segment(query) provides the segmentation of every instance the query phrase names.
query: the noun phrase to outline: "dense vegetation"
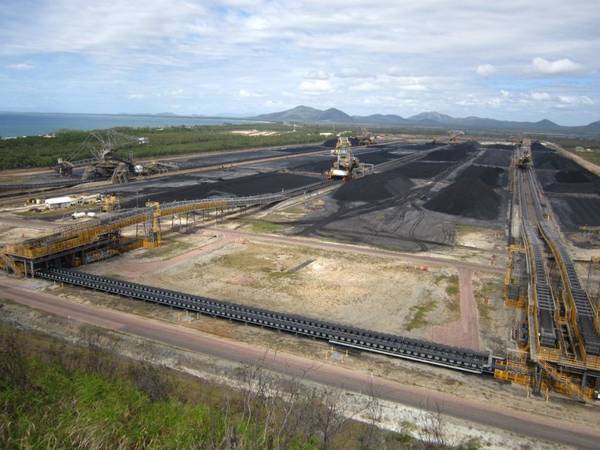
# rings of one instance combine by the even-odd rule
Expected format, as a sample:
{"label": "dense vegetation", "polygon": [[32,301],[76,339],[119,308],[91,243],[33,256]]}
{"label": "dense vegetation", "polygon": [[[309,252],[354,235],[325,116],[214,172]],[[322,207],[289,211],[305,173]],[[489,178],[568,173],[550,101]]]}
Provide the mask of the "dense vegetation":
{"label": "dense vegetation", "polygon": [[[206,382],[167,369],[120,357],[100,343],[104,336],[90,328],[84,334],[83,347],[68,345],[41,335],[26,333],[0,324],[0,449],[32,448],[93,448],[98,449],[133,448],[272,449],[364,449],[371,448],[398,449],[451,448],[444,440],[440,421],[430,420],[426,433],[427,443],[413,438],[409,433],[417,430],[412,423],[403,424],[407,432],[399,433],[383,432],[373,425],[359,423],[341,416],[344,395],[304,388],[298,383],[276,384],[262,369],[250,368],[239,373],[239,385],[248,387],[238,391]],[[469,441],[456,448],[477,448],[477,442]],[[377,420],[378,403],[373,403],[373,421]]]}
{"label": "dense vegetation", "polygon": [[[314,127],[298,128],[294,133],[290,126],[280,125],[253,124],[248,125],[199,126],[187,127],[143,128],[117,128],[119,132],[131,136],[148,138],[150,143],[143,145],[132,145],[121,151],[125,153],[132,151],[135,158],[146,158],[249,148],[294,144],[322,142],[325,138],[317,134],[325,128]],[[82,159],[91,157],[80,148],[89,133],[84,131],[65,131],[56,132],[56,138],[45,138],[40,136],[22,137],[14,139],[0,140],[0,170],[36,167],[48,167],[56,163],[57,158]],[[277,131],[277,134],[253,136],[231,133],[235,130],[252,130]]]}

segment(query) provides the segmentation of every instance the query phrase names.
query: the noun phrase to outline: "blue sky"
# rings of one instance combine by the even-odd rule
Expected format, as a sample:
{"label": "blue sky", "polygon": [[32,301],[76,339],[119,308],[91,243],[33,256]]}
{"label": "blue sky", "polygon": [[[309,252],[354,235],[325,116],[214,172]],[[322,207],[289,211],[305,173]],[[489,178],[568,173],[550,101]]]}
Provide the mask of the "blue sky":
{"label": "blue sky", "polygon": [[332,1],[243,0],[211,1],[181,0],[110,1],[32,0],[3,0],[0,10],[0,110],[103,113],[170,112],[182,114],[250,114],[276,111],[302,104],[323,108],[334,106],[352,114],[393,113],[405,116],[432,110],[457,116],[473,115],[514,120],[538,120],[544,117],[567,125],[588,123],[600,119],[600,5],[597,0],[504,0],[492,3],[488,0]]}

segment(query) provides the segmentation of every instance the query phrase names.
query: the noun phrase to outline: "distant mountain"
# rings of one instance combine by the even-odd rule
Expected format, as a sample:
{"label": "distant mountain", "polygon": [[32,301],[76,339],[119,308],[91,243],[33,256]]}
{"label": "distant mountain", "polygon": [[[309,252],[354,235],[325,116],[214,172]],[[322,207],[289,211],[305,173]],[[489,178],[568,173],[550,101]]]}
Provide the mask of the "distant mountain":
{"label": "distant mountain", "polygon": [[331,108],[324,111],[302,105],[285,111],[276,113],[259,115],[254,117],[254,119],[273,121],[289,121],[312,122],[321,122],[344,123],[352,122],[352,117],[336,108]]}
{"label": "distant mountain", "polygon": [[448,123],[456,119],[448,115],[443,114],[436,112],[430,111],[432,112],[423,112],[419,114],[409,117],[408,120],[415,123],[421,123],[419,122],[428,123]]}
{"label": "distant mountain", "polygon": [[576,134],[592,136],[600,136],[600,120],[585,126],[576,126],[572,127],[562,126],[546,119],[535,122],[506,121],[472,116],[461,118],[455,118],[451,116],[433,111],[425,112],[406,118],[391,114],[375,114],[367,116],[351,116],[336,108],[321,110],[306,106],[299,106],[285,111],[256,116],[252,119],[278,122],[331,123],[343,124],[417,127],[440,128],[444,129],[455,128],[470,130],[478,130],[545,133],[550,134]]}

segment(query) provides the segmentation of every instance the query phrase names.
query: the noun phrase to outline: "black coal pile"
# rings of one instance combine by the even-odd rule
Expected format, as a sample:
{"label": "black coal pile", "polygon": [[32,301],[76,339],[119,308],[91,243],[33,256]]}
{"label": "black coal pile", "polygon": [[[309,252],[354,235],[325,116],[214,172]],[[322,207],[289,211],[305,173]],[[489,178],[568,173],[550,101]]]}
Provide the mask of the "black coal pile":
{"label": "black coal pile", "polygon": [[453,145],[449,148],[447,148],[431,152],[431,153],[424,158],[424,160],[435,161],[457,161],[465,158],[468,154],[477,150],[477,144],[472,142],[464,143]]}
{"label": "black coal pile", "polygon": [[387,151],[377,151],[379,152],[362,153],[357,156],[360,162],[371,164],[380,164],[400,157],[398,155],[392,154]]}
{"label": "black coal pile", "polygon": [[471,179],[477,178],[487,185],[489,186],[496,187],[505,185],[507,181],[505,174],[505,170],[499,168],[482,166],[471,165],[461,173],[461,177],[465,177]]}
{"label": "black coal pile", "polygon": [[550,170],[573,171],[577,171],[586,170],[570,159],[560,155],[553,151],[548,149],[538,142],[533,142],[531,145],[534,167],[539,170]]}
{"label": "black coal pile", "polygon": [[325,149],[322,145],[312,145],[308,146],[304,145],[300,145],[298,146],[281,147],[276,149],[278,152],[291,153],[302,153],[313,152]]}
{"label": "black coal pile", "polygon": [[157,189],[153,192],[146,189],[137,199],[132,199],[122,205],[126,207],[133,207],[137,203],[142,206],[147,201],[158,201],[162,203],[173,201],[192,200],[206,198],[219,195],[238,196],[246,196],[275,193],[308,185],[317,182],[317,178],[288,173],[264,173],[215,182],[203,182],[193,185],[189,185],[173,188]]}
{"label": "black coal pile", "polygon": [[600,194],[600,181],[596,180],[589,182],[559,182],[551,183],[547,185],[543,185],[544,190],[550,193],[557,193],[580,194]]}
{"label": "black coal pile", "polygon": [[218,183],[218,185],[213,185],[213,191],[222,192],[239,196],[255,195],[280,192],[283,190],[293,189],[317,182],[318,180],[312,177],[305,176],[287,173],[264,173],[228,180]]}
{"label": "black coal pile", "polygon": [[569,170],[565,171],[559,171],[555,174],[555,178],[557,182],[564,183],[588,183],[592,181],[586,174],[585,172],[581,171],[576,171]]}
{"label": "black coal pile", "polygon": [[[484,154],[477,158],[474,162],[477,164],[504,167],[508,167],[510,164],[512,156],[512,152],[505,149],[493,147],[493,148],[485,147],[489,149],[485,151]],[[510,147],[510,151],[514,148]]]}
{"label": "black coal pile", "polygon": [[488,185],[478,178],[469,178],[463,176],[456,182],[443,189],[432,199],[423,206],[428,209],[443,213],[483,220],[493,220],[498,217],[501,200],[500,196]]}
{"label": "black coal pile", "polygon": [[489,144],[487,145],[482,145],[484,148],[489,149],[508,150],[512,151],[516,148],[514,145],[504,144]]}
{"label": "black coal pile", "polygon": [[433,177],[445,170],[454,165],[453,163],[443,162],[424,162],[416,161],[408,164],[398,169],[397,168],[398,173],[408,178],[421,179],[428,179]]}
{"label": "black coal pile", "polygon": [[572,197],[567,199],[570,210],[571,208],[571,213],[568,218],[578,227],[583,225],[592,226],[600,226],[600,199],[596,198],[582,198]]}
{"label": "black coal pile", "polygon": [[293,170],[298,171],[312,172],[319,173],[323,173],[331,167],[334,158],[329,158],[321,160],[314,161],[296,166],[293,167]]}
{"label": "black coal pile", "polygon": [[421,150],[422,151],[431,149],[440,146],[440,144],[434,143],[424,143],[420,144],[401,144],[401,148],[404,149],[408,149],[417,151]]}
{"label": "black coal pile", "polygon": [[392,171],[371,175],[344,183],[333,195],[334,199],[341,202],[375,202],[405,195],[413,186],[412,182],[404,177],[397,174]]}

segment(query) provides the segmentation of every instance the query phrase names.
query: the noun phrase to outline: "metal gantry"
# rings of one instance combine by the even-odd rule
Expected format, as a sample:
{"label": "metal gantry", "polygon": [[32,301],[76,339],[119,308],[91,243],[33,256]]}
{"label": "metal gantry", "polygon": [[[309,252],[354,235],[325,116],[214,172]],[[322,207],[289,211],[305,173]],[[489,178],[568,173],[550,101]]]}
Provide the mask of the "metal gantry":
{"label": "metal gantry", "polygon": [[[531,381],[535,390],[547,389],[551,386],[558,391],[582,400],[597,397],[600,375],[600,337],[596,313],[585,291],[581,286],[573,263],[557,228],[549,218],[549,211],[545,210],[542,201],[543,195],[533,168],[529,165],[519,167],[516,173],[516,186],[521,212],[521,237],[525,246],[530,276],[529,300],[526,313],[529,330],[529,356],[534,368],[527,378],[512,374],[508,364],[498,369],[497,377],[518,382],[525,380]],[[560,273],[562,288],[552,287],[549,280],[549,269],[547,261],[555,260]],[[525,154],[530,154],[529,145],[527,140],[523,146]]]}

